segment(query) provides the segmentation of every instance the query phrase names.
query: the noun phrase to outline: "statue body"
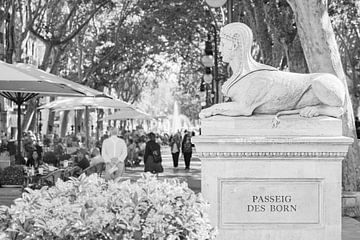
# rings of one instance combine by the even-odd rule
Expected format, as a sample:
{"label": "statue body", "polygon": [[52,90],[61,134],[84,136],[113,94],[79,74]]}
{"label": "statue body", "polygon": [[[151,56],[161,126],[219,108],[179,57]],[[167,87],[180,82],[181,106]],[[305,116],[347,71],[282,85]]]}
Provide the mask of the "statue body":
{"label": "statue body", "polygon": [[231,102],[216,104],[208,108],[201,111],[200,116],[202,118],[214,115],[239,116],[249,116],[255,113],[264,114],[294,114],[298,113],[304,117],[312,117],[322,115],[336,117],[340,117],[343,113],[343,108],[345,100],[345,89],[343,83],[334,75],[326,73],[321,73],[303,74],[280,71],[270,66],[258,63],[251,56],[252,33],[250,28],[241,23],[231,23],[222,28],[220,34],[221,40],[219,48],[224,62],[228,62],[234,74],[226,81],[222,87],[222,91],[224,95],[231,98]]}

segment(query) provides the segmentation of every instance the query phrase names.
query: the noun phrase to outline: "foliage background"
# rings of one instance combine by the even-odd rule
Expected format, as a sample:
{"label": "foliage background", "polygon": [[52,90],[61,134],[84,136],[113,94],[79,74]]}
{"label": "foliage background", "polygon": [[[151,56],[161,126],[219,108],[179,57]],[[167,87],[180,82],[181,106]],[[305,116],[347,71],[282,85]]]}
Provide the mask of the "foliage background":
{"label": "foliage background", "polygon": [[[211,31],[211,23],[219,28],[228,21],[226,8],[209,9],[203,0],[190,1],[182,0],[140,0],[136,1],[126,0],[87,0],[78,1],[66,0],[28,1],[24,0],[10,1],[1,0],[0,22],[5,22],[5,51],[1,58],[10,62],[14,61],[34,63],[43,69],[48,69],[52,72],[100,90],[112,89],[116,96],[127,102],[140,103],[147,111],[151,105],[143,102],[144,94],[157,96],[156,90],[161,82],[177,82],[176,86],[170,84],[173,98],[168,100],[158,109],[166,109],[156,114],[171,113],[168,102],[178,101],[182,112],[191,119],[197,119],[200,109],[199,88],[204,70],[200,62],[207,34]],[[286,0],[267,1],[249,0],[247,1],[233,1],[232,17],[231,21],[240,21],[249,25],[254,31],[254,41],[253,56],[259,61],[281,69],[299,72],[308,72],[299,38],[293,13]],[[329,11],[338,41],[344,67],[349,79],[350,91],[354,99],[353,103],[357,105],[359,94],[359,7],[354,0],[330,0]],[[33,53],[28,50],[27,43],[39,40],[45,45],[43,57],[35,63]],[[220,81],[224,81],[229,74],[225,66],[220,62]]]}

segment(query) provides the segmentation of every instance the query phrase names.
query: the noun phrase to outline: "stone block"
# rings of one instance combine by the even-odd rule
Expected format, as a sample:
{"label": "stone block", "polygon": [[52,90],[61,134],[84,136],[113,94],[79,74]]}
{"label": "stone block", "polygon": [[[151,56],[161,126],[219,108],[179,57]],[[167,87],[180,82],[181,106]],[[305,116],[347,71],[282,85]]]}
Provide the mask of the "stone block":
{"label": "stone block", "polygon": [[356,217],[360,217],[360,192],[343,192],[342,195],[342,214],[343,216]]}
{"label": "stone block", "polygon": [[262,124],[271,120],[273,116],[254,116],[237,118],[213,117],[202,121],[202,135],[193,139],[202,162],[202,193],[210,205],[209,215],[212,223],[219,231],[218,239],[261,240],[341,240],[341,163],[347,152],[348,147],[352,140],[341,135],[341,120],[327,117],[307,119],[310,123],[301,118],[291,116],[282,119],[283,128],[272,128],[271,124]]}

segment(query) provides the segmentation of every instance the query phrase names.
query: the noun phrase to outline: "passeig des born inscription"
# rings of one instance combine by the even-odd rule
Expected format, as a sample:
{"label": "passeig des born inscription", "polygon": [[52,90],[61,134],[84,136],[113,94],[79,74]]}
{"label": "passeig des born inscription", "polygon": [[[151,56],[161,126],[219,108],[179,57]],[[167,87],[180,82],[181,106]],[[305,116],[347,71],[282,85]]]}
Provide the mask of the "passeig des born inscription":
{"label": "passeig des born inscription", "polygon": [[292,196],[288,195],[253,195],[251,200],[252,204],[247,205],[247,211],[250,212],[296,212],[297,208],[297,205],[293,204],[292,201]]}

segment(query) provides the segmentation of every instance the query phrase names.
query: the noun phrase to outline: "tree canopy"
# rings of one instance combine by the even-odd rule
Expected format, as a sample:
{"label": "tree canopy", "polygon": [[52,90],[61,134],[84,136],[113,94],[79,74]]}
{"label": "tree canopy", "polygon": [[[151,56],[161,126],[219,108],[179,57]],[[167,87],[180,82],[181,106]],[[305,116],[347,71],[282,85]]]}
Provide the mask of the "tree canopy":
{"label": "tree canopy", "polygon": [[[115,90],[117,97],[132,103],[140,102],[144,90],[155,89],[160,81],[167,81],[170,72],[178,68],[177,75],[178,86],[172,89],[174,98],[180,103],[182,113],[195,120],[200,109],[199,91],[204,69],[199,60],[204,53],[204,43],[212,29],[211,25],[217,25],[217,32],[221,26],[227,22],[226,13],[217,8],[209,9],[205,1],[171,0],[83,0],[79,1],[69,0],[16,0],[0,2],[4,14],[0,14],[0,20],[5,20],[7,28],[6,33],[7,59],[28,62],[29,58],[22,47],[25,42],[39,40],[44,44],[45,50],[39,66],[73,80],[97,89],[111,88]],[[250,1],[234,1],[231,21],[241,21],[249,25],[254,31],[254,38],[253,56],[259,61],[284,70],[299,72],[309,72],[301,46],[293,11],[286,0],[268,1],[252,0]],[[353,1],[331,0],[329,7],[329,12],[336,34],[345,70],[350,81],[351,93],[358,97],[359,61],[359,35],[357,30],[359,22],[358,9]],[[220,83],[228,76],[226,66],[219,61]],[[13,9],[17,14],[12,14]]]}

